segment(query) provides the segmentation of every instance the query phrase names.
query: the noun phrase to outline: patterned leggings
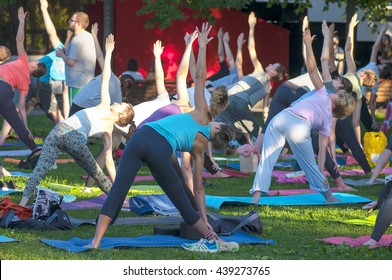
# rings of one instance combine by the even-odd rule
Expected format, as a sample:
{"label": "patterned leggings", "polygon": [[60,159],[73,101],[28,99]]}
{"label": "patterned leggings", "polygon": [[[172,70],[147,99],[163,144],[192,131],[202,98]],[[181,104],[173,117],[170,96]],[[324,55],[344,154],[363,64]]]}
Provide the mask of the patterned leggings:
{"label": "patterned leggings", "polygon": [[103,192],[108,193],[112,185],[110,181],[96,162],[86,144],[86,138],[80,133],[68,125],[63,123],[58,123],[52,130],[46,138],[39,160],[32,174],[28,180],[24,191],[23,196],[30,198],[33,194],[36,188],[47,171],[55,162],[61,151],[67,152],[69,154],[75,159],[76,163],[88,173],[97,183],[99,187]]}
{"label": "patterned leggings", "polygon": [[385,117],[383,124],[381,126],[380,131],[382,131],[386,136],[388,132],[388,131],[392,124],[392,99],[390,99],[387,105]]}

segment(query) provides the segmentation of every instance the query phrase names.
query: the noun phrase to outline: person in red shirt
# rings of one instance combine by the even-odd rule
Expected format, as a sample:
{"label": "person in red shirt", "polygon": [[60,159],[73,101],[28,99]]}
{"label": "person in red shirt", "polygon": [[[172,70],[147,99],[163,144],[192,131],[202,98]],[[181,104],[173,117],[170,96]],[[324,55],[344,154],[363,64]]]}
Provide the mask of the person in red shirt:
{"label": "person in red shirt", "polygon": [[[16,38],[16,43],[18,56],[17,60],[0,65],[0,113],[16,132],[21,141],[23,141],[30,150],[34,151],[38,148],[33,139],[33,136],[28,129],[27,122],[27,117],[25,103],[30,81],[30,75],[39,77],[45,74],[47,70],[45,64],[37,61],[29,62],[24,47],[24,30],[26,14],[22,6],[18,10],[19,25]],[[20,94],[19,101],[19,115],[13,101],[13,91],[14,89],[18,90]]]}

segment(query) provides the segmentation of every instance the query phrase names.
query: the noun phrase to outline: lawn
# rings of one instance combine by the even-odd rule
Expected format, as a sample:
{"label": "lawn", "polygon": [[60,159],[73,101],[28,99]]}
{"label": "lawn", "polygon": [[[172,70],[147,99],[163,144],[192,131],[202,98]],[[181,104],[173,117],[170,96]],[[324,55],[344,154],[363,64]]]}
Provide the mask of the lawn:
{"label": "lawn", "polygon": [[[240,251],[235,254],[224,253],[212,254],[193,253],[180,249],[135,248],[129,249],[94,250],[76,254],[53,248],[42,243],[39,239],[57,239],[66,240],[73,237],[90,238],[94,235],[95,227],[91,226],[84,226],[68,231],[55,230],[51,231],[23,230],[0,229],[0,235],[17,239],[22,242],[8,243],[0,243],[0,259],[5,260],[126,260],[134,259],[167,260],[179,259],[190,260],[212,259],[217,260],[368,260],[378,259],[387,260],[392,259],[392,253],[386,248],[371,250],[363,247],[336,246],[317,241],[322,238],[337,236],[357,237],[371,234],[372,227],[343,224],[338,220],[361,218],[376,215],[378,211],[368,212],[361,210],[362,204],[289,207],[267,207],[263,206],[231,207],[226,207],[219,210],[207,209],[227,215],[244,215],[255,209],[260,215],[263,225],[262,238],[275,240],[276,245],[241,245]],[[205,190],[207,194],[225,196],[249,196],[248,191],[253,182],[254,174],[246,178],[232,178],[208,179],[208,185]],[[49,171],[40,186],[49,187],[51,183],[57,183],[83,187],[85,182],[80,176],[86,173],[74,163],[58,164],[58,169]],[[105,237],[129,237],[153,234],[153,226],[110,226]],[[34,136],[44,138],[54,125],[44,116],[29,116],[29,123]],[[376,199],[382,186],[378,185],[371,187],[359,187],[355,194],[372,199]],[[67,210],[68,215],[78,218],[96,218],[99,213],[99,209],[94,210]],[[306,188],[308,185],[290,184],[277,184],[274,180],[270,189]],[[98,190],[90,194],[79,192],[72,192],[80,200],[91,198],[100,194]],[[94,154],[98,152],[101,144],[99,139],[92,139],[89,146]],[[0,158],[3,165],[10,171],[19,171],[17,165],[5,162]],[[26,179],[20,177],[12,178],[19,187],[24,187]],[[139,175],[150,175],[148,169],[144,167],[140,170]],[[120,217],[134,216],[131,212],[122,211]],[[21,195],[15,195],[11,197],[14,201],[19,202]],[[142,194],[146,192],[130,191],[129,195]],[[155,181],[135,183],[136,184],[155,184]],[[358,166],[351,166],[344,169],[359,168]],[[0,150],[11,149],[8,147],[0,147]],[[378,115],[379,120],[382,121],[383,116]],[[12,179],[3,177],[2,181]],[[392,233],[391,228],[386,233]],[[68,155],[61,155],[63,159]]]}

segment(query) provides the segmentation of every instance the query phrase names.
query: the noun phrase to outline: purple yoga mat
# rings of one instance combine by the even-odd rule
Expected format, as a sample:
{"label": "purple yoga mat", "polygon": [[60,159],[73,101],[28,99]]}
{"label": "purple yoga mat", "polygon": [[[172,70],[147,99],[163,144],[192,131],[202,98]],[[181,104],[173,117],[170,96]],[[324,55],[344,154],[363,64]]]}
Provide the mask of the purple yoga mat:
{"label": "purple yoga mat", "polygon": [[[69,203],[63,203],[61,206],[62,209],[65,210],[88,209],[99,208],[103,206],[104,200],[105,202],[107,195],[103,194],[99,196],[91,199],[80,201]],[[129,209],[128,199],[126,199],[123,204],[123,208],[127,208]]]}
{"label": "purple yoga mat", "polygon": [[[356,247],[358,246],[362,246],[362,244],[370,239],[370,236],[361,236],[356,238],[344,237],[332,237],[318,240],[328,243],[337,245],[341,245],[345,243],[350,246]],[[385,247],[390,246],[390,245],[392,241],[392,234],[387,234],[389,235],[383,235],[383,236],[379,242],[379,246]]]}

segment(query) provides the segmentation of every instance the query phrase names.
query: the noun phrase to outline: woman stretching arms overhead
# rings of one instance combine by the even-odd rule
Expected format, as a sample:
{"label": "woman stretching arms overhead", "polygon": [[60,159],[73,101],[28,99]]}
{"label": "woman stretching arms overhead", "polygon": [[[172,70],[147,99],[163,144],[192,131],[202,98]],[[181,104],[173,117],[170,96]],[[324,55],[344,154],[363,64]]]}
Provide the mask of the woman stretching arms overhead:
{"label": "woman stretching arms overhead", "polygon": [[[94,239],[87,247],[92,248],[99,248],[102,239],[110,223],[116,219],[125,198],[142,164],[146,163],[155,179],[179,211],[186,223],[190,225],[204,237],[200,242],[193,244],[183,244],[184,249],[195,251],[210,252],[223,251],[238,251],[238,243],[220,241],[207,219],[205,201],[205,194],[202,182],[202,175],[205,150],[210,139],[216,147],[225,148],[230,140],[230,127],[223,124],[209,121],[208,109],[204,94],[206,74],[206,46],[213,38],[208,38],[211,28],[206,22],[200,31],[198,31],[199,51],[197,66],[195,93],[196,108],[192,112],[170,116],[155,122],[145,124],[131,137],[121,157],[116,178],[112,188],[102,208],[99,218]],[[195,197],[199,213],[194,210],[182,187],[178,176],[170,162],[170,158],[175,151],[186,151],[192,154],[195,161],[195,165],[193,178],[195,191]]]}
{"label": "woman stretching arms overhead", "polygon": [[75,160],[89,175],[95,179],[101,190],[107,194],[112,184],[98,165],[87,146],[87,137],[93,136],[98,137],[102,137],[106,154],[106,166],[112,180],[116,177],[116,172],[112,154],[112,134],[114,122],[121,126],[125,126],[133,122],[134,113],[131,105],[127,103],[115,103],[110,106],[109,85],[111,56],[114,48],[114,39],[113,35],[109,35],[106,40],[106,54],[102,76],[101,97],[101,102],[97,106],[81,110],[70,117],[62,121],[55,126],[46,138],[39,160],[32,174],[29,178],[26,185],[20,205],[25,206],[32,195],[36,187],[46,172],[54,163],[61,151],[69,153]]}

